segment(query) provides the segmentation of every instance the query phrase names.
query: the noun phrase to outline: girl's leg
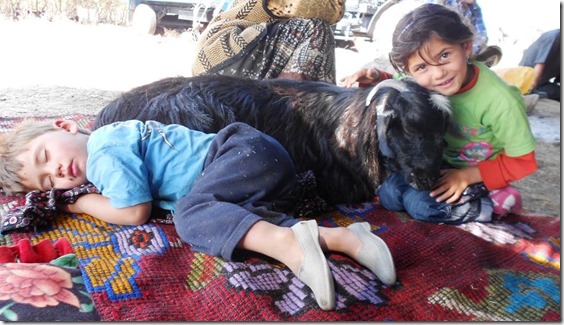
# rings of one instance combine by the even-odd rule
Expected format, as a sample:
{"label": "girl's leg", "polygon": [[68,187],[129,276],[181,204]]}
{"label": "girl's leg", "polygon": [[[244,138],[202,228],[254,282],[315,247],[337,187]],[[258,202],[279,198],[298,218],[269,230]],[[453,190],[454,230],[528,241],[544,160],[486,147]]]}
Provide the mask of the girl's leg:
{"label": "girl's leg", "polygon": [[405,191],[411,187],[405,180],[402,174],[394,173],[387,178],[381,185],[377,190],[376,193],[378,195],[380,204],[386,209],[392,211],[403,211],[406,209],[403,202],[403,196]]}
{"label": "girl's leg", "polygon": [[414,219],[427,222],[439,223],[458,224],[475,221],[482,222],[487,222],[491,221],[492,207],[491,201],[487,196],[482,194],[481,183],[469,186],[465,192],[470,192],[469,201],[462,204],[448,204],[444,202],[436,202],[436,199],[430,196],[428,191],[424,191],[416,190],[407,183],[402,175],[396,173],[387,178],[377,190],[377,194],[380,199],[380,203],[385,209],[393,211],[405,211]]}
{"label": "girl's leg", "polygon": [[498,190],[494,190],[489,193],[489,195],[493,202],[493,213],[502,216],[514,212],[519,212],[522,208],[522,198],[520,193],[514,187],[508,186]]}
{"label": "girl's leg", "polygon": [[[409,215],[415,219],[427,222],[453,224],[460,224],[470,222],[487,222],[491,221],[492,211],[492,205],[491,200],[487,195],[487,190],[481,194],[482,183],[471,185],[467,188],[457,203],[449,204],[442,202],[436,202],[436,199],[430,196],[428,191],[419,191],[411,188],[405,191],[403,197],[405,208]],[[466,196],[464,193],[471,193]]]}

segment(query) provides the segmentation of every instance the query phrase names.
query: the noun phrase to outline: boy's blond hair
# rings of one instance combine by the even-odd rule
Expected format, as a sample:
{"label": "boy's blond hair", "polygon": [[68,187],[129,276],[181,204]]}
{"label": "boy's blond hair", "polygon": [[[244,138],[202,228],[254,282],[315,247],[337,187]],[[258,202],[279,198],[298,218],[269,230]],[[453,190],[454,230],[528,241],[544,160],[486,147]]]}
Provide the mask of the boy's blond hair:
{"label": "boy's blond hair", "polygon": [[29,149],[27,147],[32,140],[48,132],[61,130],[54,125],[54,121],[42,121],[38,122],[34,120],[24,120],[10,132],[0,136],[0,188],[5,193],[9,195],[25,192],[25,188],[21,183],[18,173],[24,166],[15,158]]}

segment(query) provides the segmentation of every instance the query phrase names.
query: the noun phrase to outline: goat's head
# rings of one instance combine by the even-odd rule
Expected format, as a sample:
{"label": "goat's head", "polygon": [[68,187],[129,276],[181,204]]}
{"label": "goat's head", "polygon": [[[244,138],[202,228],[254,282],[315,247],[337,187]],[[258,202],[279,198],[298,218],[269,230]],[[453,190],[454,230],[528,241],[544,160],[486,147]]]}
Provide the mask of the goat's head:
{"label": "goat's head", "polygon": [[399,172],[403,174],[407,182],[416,189],[429,190],[440,176],[443,152],[446,145],[444,138],[451,110],[448,99],[444,96],[428,90],[411,80],[385,80],[373,88],[367,99],[367,105],[375,101],[377,116],[376,131],[378,135],[378,143],[380,151],[380,155],[385,157],[384,177],[391,172]]}

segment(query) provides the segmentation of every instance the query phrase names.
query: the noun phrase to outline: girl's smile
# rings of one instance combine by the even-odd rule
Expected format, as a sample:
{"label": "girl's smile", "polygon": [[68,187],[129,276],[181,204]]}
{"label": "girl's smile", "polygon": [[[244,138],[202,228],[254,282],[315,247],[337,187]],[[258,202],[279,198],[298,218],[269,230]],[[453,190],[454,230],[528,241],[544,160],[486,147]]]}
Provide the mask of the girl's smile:
{"label": "girl's smile", "polygon": [[438,84],[437,87],[439,87],[448,88],[453,82],[455,78],[453,78],[455,77],[451,78],[443,82]]}

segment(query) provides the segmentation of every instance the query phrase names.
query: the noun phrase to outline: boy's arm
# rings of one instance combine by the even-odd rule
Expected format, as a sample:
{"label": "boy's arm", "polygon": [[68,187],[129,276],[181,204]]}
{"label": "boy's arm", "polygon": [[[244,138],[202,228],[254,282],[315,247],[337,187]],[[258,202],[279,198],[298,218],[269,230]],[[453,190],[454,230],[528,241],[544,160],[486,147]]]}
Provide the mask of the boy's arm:
{"label": "boy's arm", "polygon": [[112,207],[108,198],[96,193],[82,195],[78,198],[75,203],[61,206],[64,210],[73,213],[83,213],[91,215],[96,218],[106,222],[121,225],[137,225],[146,223],[150,217],[152,204],[151,202],[147,202],[124,208],[116,208]]}

